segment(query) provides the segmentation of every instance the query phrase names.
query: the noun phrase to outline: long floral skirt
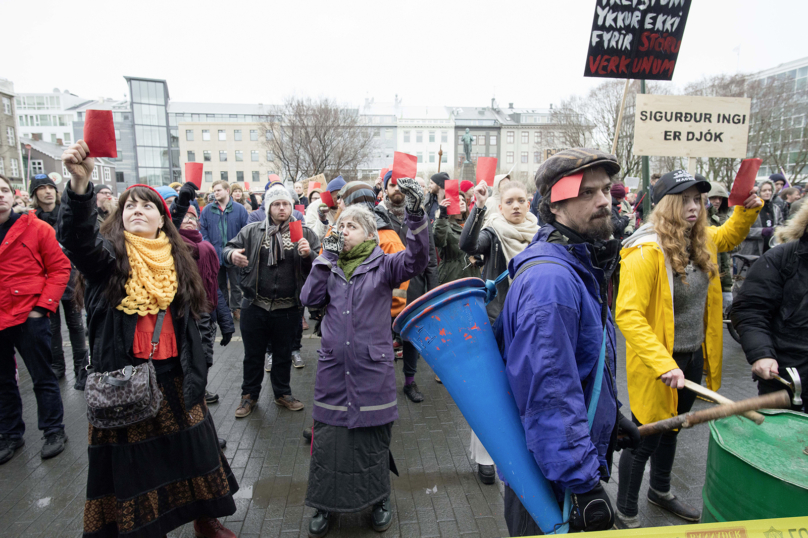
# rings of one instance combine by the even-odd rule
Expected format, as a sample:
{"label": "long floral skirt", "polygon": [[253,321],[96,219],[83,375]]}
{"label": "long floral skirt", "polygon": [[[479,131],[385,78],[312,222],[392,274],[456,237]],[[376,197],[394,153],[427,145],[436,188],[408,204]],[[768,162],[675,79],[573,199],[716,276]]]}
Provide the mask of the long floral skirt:
{"label": "long floral skirt", "polygon": [[181,367],[156,376],[164,399],[156,417],[125,428],[100,429],[89,426],[89,465],[84,520],[84,538],[129,537],[161,537],[175,528],[203,516],[218,518],[235,513],[236,507],[232,496],[239,488],[225,457],[220,451],[215,428],[204,399],[189,410],[185,406],[182,389],[183,377]]}

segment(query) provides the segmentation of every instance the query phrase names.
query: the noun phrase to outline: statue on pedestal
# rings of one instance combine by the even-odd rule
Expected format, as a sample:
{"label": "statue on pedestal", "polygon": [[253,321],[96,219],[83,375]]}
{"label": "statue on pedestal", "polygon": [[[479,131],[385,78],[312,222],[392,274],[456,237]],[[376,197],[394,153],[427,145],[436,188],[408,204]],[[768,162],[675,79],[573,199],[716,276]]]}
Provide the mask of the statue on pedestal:
{"label": "statue on pedestal", "polygon": [[472,149],[471,149],[473,137],[470,134],[469,128],[466,128],[465,133],[461,138],[465,155],[465,163],[471,163],[471,155]]}

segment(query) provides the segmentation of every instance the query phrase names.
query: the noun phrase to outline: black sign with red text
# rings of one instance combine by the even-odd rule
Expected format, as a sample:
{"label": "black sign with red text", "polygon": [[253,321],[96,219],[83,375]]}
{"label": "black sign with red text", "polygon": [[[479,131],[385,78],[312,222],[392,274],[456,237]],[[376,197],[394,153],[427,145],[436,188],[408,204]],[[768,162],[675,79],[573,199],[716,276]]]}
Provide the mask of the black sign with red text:
{"label": "black sign with red text", "polygon": [[681,45],[691,0],[596,0],[596,8],[591,32],[589,36],[589,46],[584,76],[593,77],[645,79],[671,81]]}

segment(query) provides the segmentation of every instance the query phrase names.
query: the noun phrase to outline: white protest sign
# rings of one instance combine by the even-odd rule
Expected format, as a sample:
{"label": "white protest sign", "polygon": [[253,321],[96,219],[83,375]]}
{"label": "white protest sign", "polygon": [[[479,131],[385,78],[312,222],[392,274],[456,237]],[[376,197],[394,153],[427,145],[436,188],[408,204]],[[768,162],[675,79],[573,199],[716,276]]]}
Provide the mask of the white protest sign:
{"label": "white protest sign", "polygon": [[636,177],[627,176],[623,180],[626,187],[631,190],[635,190],[639,188],[640,182],[640,178]]}
{"label": "white protest sign", "polygon": [[635,155],[741,158],[746,157],[750,116],[751,98],[654,95],[640,94],[636,96],[634,141],[634,151]]}

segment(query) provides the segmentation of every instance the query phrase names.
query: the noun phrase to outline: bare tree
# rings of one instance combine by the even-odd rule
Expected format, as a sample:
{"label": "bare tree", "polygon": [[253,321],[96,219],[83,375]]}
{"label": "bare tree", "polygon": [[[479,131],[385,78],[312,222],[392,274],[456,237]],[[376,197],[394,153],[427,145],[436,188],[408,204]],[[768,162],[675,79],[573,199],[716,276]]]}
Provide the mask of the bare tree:
{"label": "bare tree", "polygon": [[283,105],[279,107],[280,121],[264,123],[264,130],[267,134],[265,145],[279,163],[286,176],[296,180],[320,174],[330,177],[341,175],[348,181],[359,178],[357,170],[360,164],[368,159],[373,149],[373,139],[371,129],[359,123],[358,111],[339,106],[335,101],[323,98],[317,100],[292,98],[287,98]]}

